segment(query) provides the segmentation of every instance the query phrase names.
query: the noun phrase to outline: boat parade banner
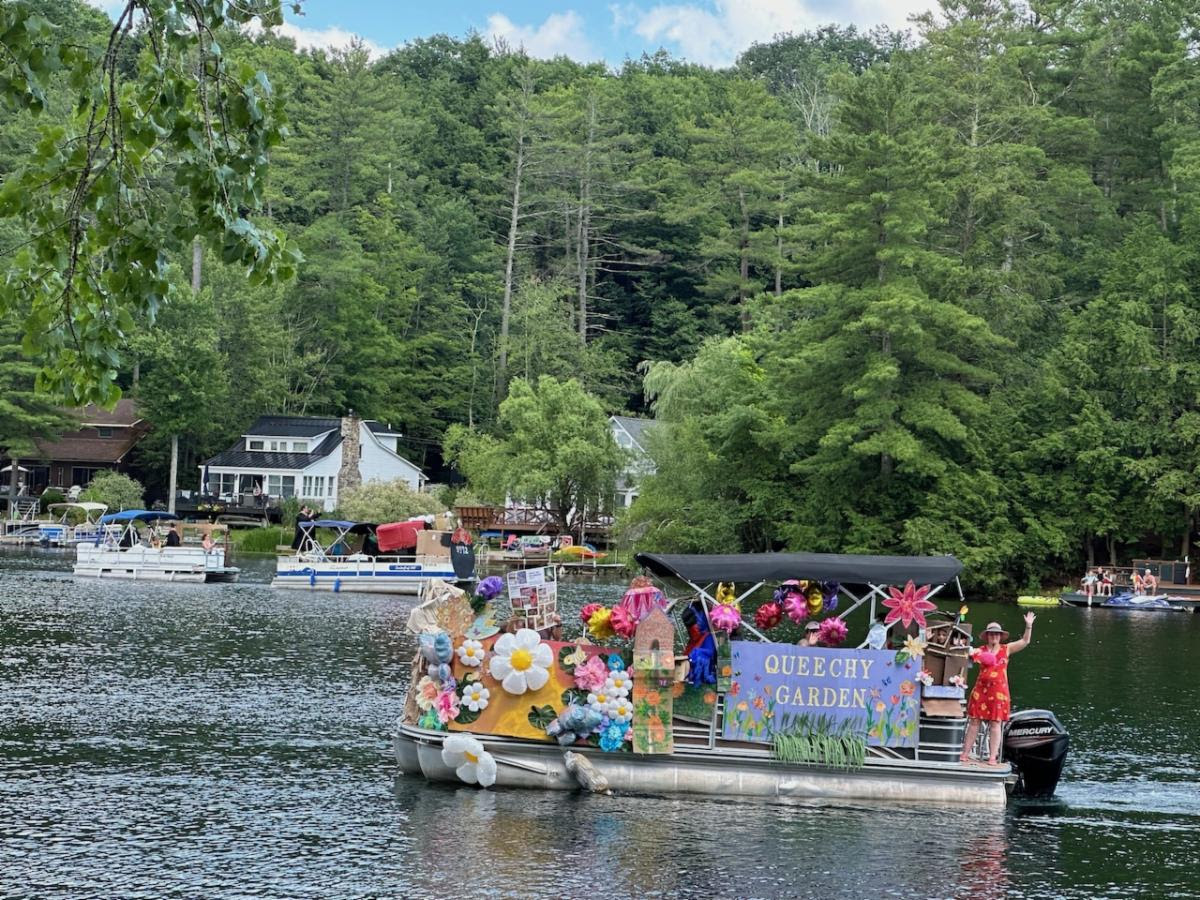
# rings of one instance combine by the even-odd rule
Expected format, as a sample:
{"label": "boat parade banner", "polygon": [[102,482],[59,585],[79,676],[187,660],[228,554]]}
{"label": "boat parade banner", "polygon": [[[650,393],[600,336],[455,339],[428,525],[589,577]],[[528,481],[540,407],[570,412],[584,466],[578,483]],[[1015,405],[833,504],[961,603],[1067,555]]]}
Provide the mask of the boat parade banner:
{"label": "boat parade banner", "polygon": [[775,734],[797,729],[843,732],[865,737],[870,746],[915,747],[920,705],[920,683],[917,678],[923,659],[892,650],[832,649],[749,641],[732,641],[731,646],[732,682],[725,698],[723,737],[728,740],[771,742]]}

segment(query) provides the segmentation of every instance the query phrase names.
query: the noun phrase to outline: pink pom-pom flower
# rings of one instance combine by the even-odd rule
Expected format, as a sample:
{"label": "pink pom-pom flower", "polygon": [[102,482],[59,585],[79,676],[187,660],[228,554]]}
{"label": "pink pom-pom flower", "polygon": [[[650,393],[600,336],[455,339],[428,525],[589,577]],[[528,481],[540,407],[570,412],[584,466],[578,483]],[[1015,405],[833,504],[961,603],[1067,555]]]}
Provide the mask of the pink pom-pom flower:
{"label": "pink pom-pom flower", "polygon": [[983,666],[988,667],[994,666],[998,663],[998,658],[996,654],[990,651],[984,650],[980,650],[976,656],[977,661]]}
{"label": "pink pom-pom flower", "polygon": [[804,622],[808,615],[808,608],[807,599],[804,594],[796,592],[797,593],[789,593],[785,599],[784,608],[787,614],[792,621],[798,624]]}
{"label": "pink pom-pom flower", "polygon": [[755,625],[762,630],[768,630],[779,624],[782,618],[782,610],[779,604],[773,601],[765,603],[756,610],[754,617]]}
{"label": "pink pom-pom flower", "polygon": [[846,623],[839,617],[832,617],[821,622],[818,633],[819,642],[828,648],[838,646],[847,638],[848,630]]}
{"label": "pink pom-pom flower", "polygon": [[712,627],[730,633],[741,624],[741,614],[737,607],[731,604],[720,604],[713,607],[710,617]]}
{"label": "pink pom-pom flower", "polygon": [[610,622],[612,627],[616,634],[624,638],[632,638],[635,633],[638,621],[635,615],[626,607],[622,605],[613,607]]}
{"label": "pink pom-pom flower", "polygon": [[604,605],[594,602],[585,605],[582,609],[580,613],[581,620],[584,625],[587,626],[592,614],[602,607]]}

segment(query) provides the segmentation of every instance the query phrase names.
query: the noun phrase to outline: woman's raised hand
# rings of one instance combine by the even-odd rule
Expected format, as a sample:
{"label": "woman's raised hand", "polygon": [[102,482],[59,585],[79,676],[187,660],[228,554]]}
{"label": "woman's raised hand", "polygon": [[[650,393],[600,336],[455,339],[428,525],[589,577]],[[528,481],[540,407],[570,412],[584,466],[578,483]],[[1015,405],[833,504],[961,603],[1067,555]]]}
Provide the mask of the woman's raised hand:
{"label": "woman's raised hand", "polygon": [[1031,627],[1036,617],[1033,612],[1027,612],[1024,617],[1024,620],[1027,627]]}

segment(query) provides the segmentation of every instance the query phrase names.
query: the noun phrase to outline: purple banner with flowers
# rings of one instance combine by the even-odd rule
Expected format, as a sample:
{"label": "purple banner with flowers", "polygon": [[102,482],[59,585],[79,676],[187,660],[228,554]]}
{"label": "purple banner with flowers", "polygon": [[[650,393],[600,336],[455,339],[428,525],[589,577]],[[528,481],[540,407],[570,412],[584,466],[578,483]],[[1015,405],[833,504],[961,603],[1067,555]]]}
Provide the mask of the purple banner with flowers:
{"label": "purple banner with flowers", "polygon": [[904,650],[832,649],[750,641],[732,641],[732,683],[725,697],[723,738],[731,740],[770,742],[774,734],[795,729],[828,732],[844,729],[866,738],[869,745],[896,747],[915,747],[919,714],[921,657],[911,657]]}

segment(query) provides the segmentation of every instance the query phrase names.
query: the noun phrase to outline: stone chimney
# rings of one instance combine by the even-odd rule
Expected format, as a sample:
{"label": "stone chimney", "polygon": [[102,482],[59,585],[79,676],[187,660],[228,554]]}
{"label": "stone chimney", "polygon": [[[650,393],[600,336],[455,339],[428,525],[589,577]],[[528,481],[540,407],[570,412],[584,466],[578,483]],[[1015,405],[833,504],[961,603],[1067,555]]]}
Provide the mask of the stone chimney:
{"label": "stone chimney", "polygon": [[339,496],[345,492],[360,485],[362,481],[359,464],[361,454],[360,431],[361,418],[351,408],[346,416],[341,417],[340,431],[342,438],[342,452],[341,465],[338,476],[338,492]]}

